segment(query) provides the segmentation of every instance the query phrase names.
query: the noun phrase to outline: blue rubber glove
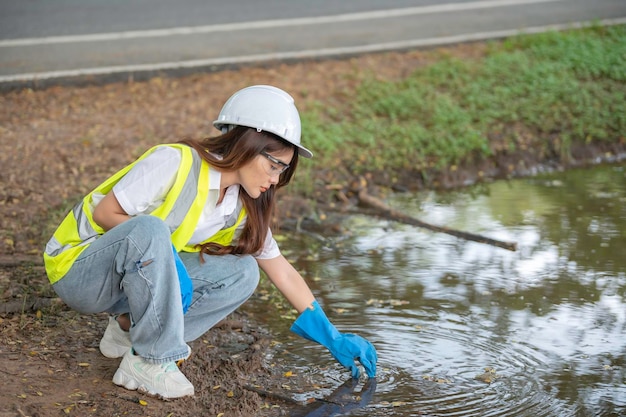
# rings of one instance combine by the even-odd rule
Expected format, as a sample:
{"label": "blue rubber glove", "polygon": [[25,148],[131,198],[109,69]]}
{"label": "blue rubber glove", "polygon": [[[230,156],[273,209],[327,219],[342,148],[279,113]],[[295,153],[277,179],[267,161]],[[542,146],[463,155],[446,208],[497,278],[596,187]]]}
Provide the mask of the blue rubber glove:
{"label": "blue rubber glove", "polygon": [[193,290],[193,285],[190,277],[180,257],[177,252],[176,248],[172,245],[173,252],[174,256],[177,273],[180,285],[181,296],[183,308],[183,313],[186,313],[190,305],[192,300]]}
{"label": "blue rubber glove", "polygon": [[373,345],[368,341],[360,336],[352,334],[342,334],[332,325],[316,300],[312,303],[313,309],[308,308],[304,311],[301,314],[293,324],[290,330],[300,336],[325,346],[339,363],[351,370],[353,378],[359,378],[359,369],[355,362],[356,358],[363,365],[369,378],[375,377],[376,371],[377,354]]}

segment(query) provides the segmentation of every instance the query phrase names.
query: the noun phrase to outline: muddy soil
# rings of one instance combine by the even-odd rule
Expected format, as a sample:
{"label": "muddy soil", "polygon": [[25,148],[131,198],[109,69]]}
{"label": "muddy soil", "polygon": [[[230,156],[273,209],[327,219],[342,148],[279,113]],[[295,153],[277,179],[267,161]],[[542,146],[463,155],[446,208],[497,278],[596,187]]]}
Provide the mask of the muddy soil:
{"label": "muddy soil", "polygon": [[[272,354],[282,347],[251,313],[237,312],[192,344],[193,354],[181,367],[196,388],[195,398],[163,401],[117,387],[110,381],[120,360],[104,358],[98,351],[98,344],[107,322],[106,315],[80,315],[61,304],[49,286],[41,263],[41,251],[60,218],[83,194],[151,146],[189,136],[199,137],[215,133],[211,124],[221,105],[232,92],[251,84],[272,84],[291,92],[302,109],[314,100],[337,101],[350,99],[346,92],[368,74],[387,79],[403,77],[443,53],[467,57],[481,56],[486,49],[481,43],[434,50],[376,54],[346,59],[285,64],[279,63],[174,78],[158,77],[148,81],[85,86],[58,86],[40,90],[17,90],[0,94],[0,295],[0,376],[3,380],[0,396],[0,417],[27,416],[273,416],[293,414],[297,408],[306,416],[306,407],[294,404],[295,393],[304,395],[333,382],[314,380],[291,371],[289,363],[275,363]],[[623,144],[606,147],[588,145],[575,147],[574,158],[564,161],[552,152],[498,153],[494,159],[436,174],[431,184],[421,184],[407,172],[394,187],[414,190],[415,186],[458,187],[480,180],[528,174],[541,170],[613,160],[625,151]],[[349,172],[341,170],[321,173],[314,203],[289,194],[278,206],[283,227],[289,228],[290,221],[306,219],[312,208],[330,211],[339,204],[357,203],[348,192]],[[326,232],[341,233],[329,220],[315,225]],[[346,190],[327,191],[329,184],[346,183]],[[375,178],[386,179],[380,172]]]}

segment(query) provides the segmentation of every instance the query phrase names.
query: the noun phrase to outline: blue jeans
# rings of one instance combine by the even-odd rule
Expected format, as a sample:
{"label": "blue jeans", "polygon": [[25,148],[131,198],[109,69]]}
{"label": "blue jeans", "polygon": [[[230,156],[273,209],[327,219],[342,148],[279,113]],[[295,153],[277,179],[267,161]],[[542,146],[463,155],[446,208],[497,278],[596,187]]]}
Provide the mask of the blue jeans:
{"label": "blue jeans", "polygon": [[200,262],[198,253],[180,253],[181,257],[192,279],[194,290],[192,302],[187,314],[183,314],[180,289],[171,247],[170,230],[163,221],[153,216],[137,216],[108,231],[83,251],[67,274],[53,285],[54,290],[68,306],[82,313],[108,312],[113,314],[130,313],[131,322],[130,335],[134,350],[150,363],[164,363],[186,358],[189,353],[187,342],[195,340],[236,309],[252,295],[259,281],[258,265],[252,256],[213,256],[203,255],[204,263]]}

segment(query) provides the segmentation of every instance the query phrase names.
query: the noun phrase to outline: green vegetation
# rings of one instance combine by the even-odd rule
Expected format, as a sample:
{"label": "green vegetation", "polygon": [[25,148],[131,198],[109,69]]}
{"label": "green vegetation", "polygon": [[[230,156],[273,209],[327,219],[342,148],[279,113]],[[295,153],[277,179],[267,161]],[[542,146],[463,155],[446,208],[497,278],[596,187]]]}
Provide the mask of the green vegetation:
{"label": "green vegetation", "polygon": [[[434,64],[420,68],[407,78],[399,81],[378,80],[374,73],[360,84],[352,94],[352,100],[334,108],[320,104],[302,114],[306,142],[315,143],[316,157],[310,163],[302,164],[303,171],[347,165],[351,172],[409,170],[418,173],[468,163],[507,150],[548,149],[566,159],[572,143],[613,142],[623,141],[626,128],[626,26],[593,27],[578,30],[518,36],[504,41],[491,42],[484,56],[465,60],[443,55]],[[305,180],[311,175],[299,175],[300,192],[314,187]]]}

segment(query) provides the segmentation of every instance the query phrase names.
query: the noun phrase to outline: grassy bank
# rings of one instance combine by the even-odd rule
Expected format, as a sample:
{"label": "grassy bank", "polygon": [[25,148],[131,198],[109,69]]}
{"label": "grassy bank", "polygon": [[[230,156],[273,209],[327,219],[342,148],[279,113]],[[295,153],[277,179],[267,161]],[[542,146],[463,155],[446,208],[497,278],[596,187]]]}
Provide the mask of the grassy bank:
{"label": "grassy bank", "polygon": [[[535,153],[537,160],[555,158],[567,161],[574,144],[623,143],[626,129],[626,25],[522,36],[490,43],[484,55],[470,59],[441,55],[437,61],[421,67],[404,79],[391,81],[378,79],[374,72],[357,86],[340,107],[320,103],[302,115],[306,143],[315,144],[316,158],[303,169],[315,170],[340,166],[348,167],[353,175],[369,171],[386,172],[404,170],[420,178],[432,177],[443,170],[472,165],[500,154]],[[306,192],[315,188],[306,178],[312,179],[314,175],[299,175],[300,191]]]}

